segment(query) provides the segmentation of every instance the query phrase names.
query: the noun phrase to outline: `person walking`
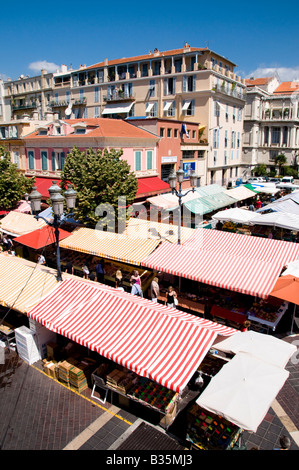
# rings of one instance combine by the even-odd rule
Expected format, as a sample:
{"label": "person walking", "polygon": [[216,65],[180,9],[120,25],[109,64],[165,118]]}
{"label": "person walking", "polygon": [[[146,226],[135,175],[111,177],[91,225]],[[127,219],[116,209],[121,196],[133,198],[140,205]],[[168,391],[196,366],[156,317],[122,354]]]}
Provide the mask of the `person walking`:
{"label": "person walking", "polygon": [[74,270],[72,261],[68,261],[65,267],[65,272],[69,274],[74,274]]}
{"label": "person walking", "polygon": [[89,279],[89,269],[87,261],[83,266],[82,268],[83,274],[83,278],[85,279]]}
{"label": "person walking", "polygon": [[176,293],[172,286],[169,286],[167,292],[165,304],[169,307],[176,308],[176,307],[178,304],[177,294]]}
{"label": "person walking", "polygon": [[40,265],[45,265],[46,263],[45,256],[44,258],[43,254],[40,254],[38,258],[37,263]]}
{"label": "person walking", "polygon": [[140,285],[141,288],[141,280],[138,270],[134,270],[132,274],[131,273],[130,283],[132,287],[133,283],[133,281],[134,279],[136,283]]}
{"label": "person walking", "polygon": [[160,291],[158,282],[159,280],[156,276],[152,281],[150,289],[151,300],[154,302],[158,302],[158,299]]}

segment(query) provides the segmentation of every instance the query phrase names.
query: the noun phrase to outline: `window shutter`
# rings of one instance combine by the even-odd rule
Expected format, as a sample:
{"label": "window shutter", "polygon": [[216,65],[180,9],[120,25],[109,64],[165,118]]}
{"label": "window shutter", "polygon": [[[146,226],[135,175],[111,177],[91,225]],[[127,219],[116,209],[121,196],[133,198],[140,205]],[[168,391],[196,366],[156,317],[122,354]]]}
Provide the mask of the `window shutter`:
{"label": "window shutter", "polygon": [[55,154],[54,150],[52,153],[52,171],[55,171],[56,169]]}
{"label": "window shutter", "polygon": [[29,169],[34,169],[34,153],[33,151],[29,151],[28,153],[29,163]]}
{"label": "window shutter", "polygon": [[147,151],[147,168],[148,170],[152,169],[152,151]]}
{"label": "window shutter", "polygon": [[172,94],[175,94],[176,92],[176,77],[173,77],[173,89]]}
{"label": "window shutter", "polygon": [[42,168],[42,170],[46,170],[48,169],[47,160],[47,152],[43,151],[42,153],[41,151]]}
{"label": "window shutter", "polygon": [[63,152],[62,151],[60,156],[61,158],[61,170],[63,170],[65,162],[65,153]]}
{"label": "window shutter", "polygon": [[141,153],[140,151],[136,151],[135,154],[135,171],[141,171]]}
{"label": "window shutter", "polygon": [[192,86],[192,91],[196,91],[196,77],[197,76],[193,75]]}

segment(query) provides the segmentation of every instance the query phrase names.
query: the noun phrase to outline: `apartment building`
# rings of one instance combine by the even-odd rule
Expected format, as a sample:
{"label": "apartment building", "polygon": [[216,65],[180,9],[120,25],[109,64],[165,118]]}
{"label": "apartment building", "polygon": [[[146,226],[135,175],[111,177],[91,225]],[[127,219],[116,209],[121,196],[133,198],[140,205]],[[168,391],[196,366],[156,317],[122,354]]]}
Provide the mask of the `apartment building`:
{"label": "apartment building", "polygon": [[[104,117],[125,119],[129,117],[166,119],[170,121],[191,122],[197,124],[200,130],[198,143],[205,142],[204,157],[200,153],[200,159],[206,159],[205,169],[206,175],[202,180],[204,184],[216,183],[225,184],[232,178],[240,176],[243,120],[243,112],[246,96],[245,81],[236,75],[234,63],[207,48],[191,47],[186,43],[183,48],[161,52],[157,49],[140,56],[111,60],[107,59],[91,66],[81,65],[76,71],[63,65],[59,72],[52,74],[42,71],[41,76],[34,79],[36,90],[29,90],[30,77],[25,77],[13,82],[5,84],[5,98],[11,105],[13,119],[18,118],[22,111],[31,112],[31,118],[36,110],[42,118],[47,119],[47,112],[53,112],[60,119],[82,119]],[[202,161],[196,167],[196,171],[201,171]],[[36,108],[27,108],[34,104]]]}
{"label": "apartment building", "polygon": [[265,164],[269,171],[275,168],[275,157],[280,154],[285,154],[287,161],[287,165],[294,165],[299,152],[299,110],[298,106],[299,96],[299,82],[280,82],[277,77],[266,77],[264,78],[254,78],[246,80],[247,90],[247,100],[245,108],[244,123],[243,153],[242,158],[244,166],[247,170],[248,175],[259,164]]}
{"label": "apartment building", "polygon": [[110,149],[123,150],[122,158],[126,160],[142,185],[144,178],[150,178],[158,193],[160,188],[169,189],[169,185],[165,185],[158,177],[156,149],[159,137],[122,120],[98,118],[76,119],[62,120],[56,119],[50,123],[43,123],[32,133],[24,137],[27,165],[26,176],[35,177],[37,189],[45,197],[53,179],[59,180],[67,155],[75,146],[82,151],[90,149],[96,150]]}

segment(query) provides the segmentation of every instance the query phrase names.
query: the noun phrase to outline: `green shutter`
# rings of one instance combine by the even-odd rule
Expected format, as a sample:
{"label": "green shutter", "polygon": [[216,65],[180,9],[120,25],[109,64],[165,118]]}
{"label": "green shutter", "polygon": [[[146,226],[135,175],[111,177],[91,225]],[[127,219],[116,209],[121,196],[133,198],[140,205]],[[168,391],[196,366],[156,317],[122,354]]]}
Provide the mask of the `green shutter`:
{"label": "green shutter", "polygon": [[141,151],[136,151],[135,154],[135,171],[141,171]]}
{"label": "green shutter", "polygon": [[55,154],[54,150],[52,153],[52,171],[55,171],[56,169]]}
{"label": "green shutter", "polygon": [[147,168],[148,170],[152,169],[152,159],[153,161],[152,155],[152,151],[147,151]]}
{"label": "green shutter", "polygon": [[47,156],[47,152],[43,151],[41,153],[42,166],[42,170],[47,170],[48,168]]}
{"label": "green shutter", "polygon": [[65,162],[65,153],[63,152],[61,152],[61,170],[63,170]]}
{"label": "green shutter", "polygon": [[30,170],[34,169],[34,151],[30,151],[28,152],[29,164],[29,168]]}

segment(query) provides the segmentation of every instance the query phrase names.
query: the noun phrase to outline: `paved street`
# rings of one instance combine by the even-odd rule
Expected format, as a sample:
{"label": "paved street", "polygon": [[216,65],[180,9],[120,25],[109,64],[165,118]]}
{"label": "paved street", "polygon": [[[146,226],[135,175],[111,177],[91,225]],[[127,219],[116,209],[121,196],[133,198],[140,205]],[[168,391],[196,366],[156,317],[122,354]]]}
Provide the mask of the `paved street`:
{"label": "paved street", "polygon": [[[0,365],[0,398],[1,402],[0,417],[1,422],[0,437],[0,446],[2,450],[132,450],[184,450],[184,443],[168,435],[164,430],[142,413],[142,408],[129,412],[117,405],[107,402],[103,404],[91,398],[91,390],[87,389],[80,395],[62,384],[44,374],[38,364],[29,365],[20,359],[16,353],[5,350],[5,363]],[[299,438],[298,386],[299,362],[298,357],[292,357],[287,367],[290,373],[288,380],[272,405],[256,433],[244,432],[243,441],[248,449],[270,450],[279,444],[279,436],[286,435],[291,437],[293,450],[298,450]],[[288,341],[299,341],[299,335],[291,337]]]}

